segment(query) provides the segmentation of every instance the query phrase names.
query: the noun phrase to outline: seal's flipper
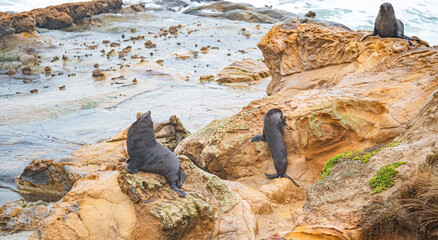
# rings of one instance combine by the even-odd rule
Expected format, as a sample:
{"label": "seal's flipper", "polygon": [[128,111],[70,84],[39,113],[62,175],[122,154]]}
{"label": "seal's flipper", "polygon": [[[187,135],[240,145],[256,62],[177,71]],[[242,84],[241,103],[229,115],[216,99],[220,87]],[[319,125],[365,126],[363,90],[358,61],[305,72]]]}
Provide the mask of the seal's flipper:
{"label": "seal's flipper", "polygon": [[284,177],[288,178],[298,187],[300,187],[291,177],[286,174],[283,174],[282,177]]}
{"label": "seal's flipper", "polygon": [[175,183],[176,182],[171,182],[173,183],[169,183],[170,186],[172,190],[173,190],[179,194],[181,198],[182,197],[185,197],[187,194],[183,191],[178,188]]}
{"label": "seal's flipper", "polygon": [[255,136],[249,141],[251,142],[266,141],[266,138],[264,134],[260,134]]}
{"label": "seal's flipper", "polygon": [[282,135],[287,125],[286,124],[286,117],[285,115],[282,119]]}
{"label": "seal's flipper", "polygon": [[133,165],[135,164],[133,164],[134,162],[130,160],[130,161],[126,167],[125,168],[127,171],[133,174],[136,174],[139,170],[139,168]]}
{"label": "seal's flipper", "polygon": [[269,174],[265,174],[265,176],[269,179],[270,179],[281,177],[277,174],[273,175]]}
{"label": "seal's flipper", "polygon": [[178,172],[179,178],[179,180],[176,185],[177,185],[178,188],[181,188],[187,176],[187,175],[184,170],[180,167],[179,174]]}

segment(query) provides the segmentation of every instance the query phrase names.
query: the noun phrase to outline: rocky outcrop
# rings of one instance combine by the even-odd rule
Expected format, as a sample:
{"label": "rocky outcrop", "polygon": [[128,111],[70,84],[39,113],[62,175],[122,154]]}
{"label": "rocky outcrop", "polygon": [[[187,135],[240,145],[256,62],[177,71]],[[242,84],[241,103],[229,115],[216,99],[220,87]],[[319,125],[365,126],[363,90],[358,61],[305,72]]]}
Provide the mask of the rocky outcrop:
{"label": "rocky outcrop", "polygon": [[[360,160],[352,159],[341,161],[335,165],[328,176],[313,186],[309,190],[304,208],[294,214],[297,220],[296,225],[300,226],[288,235],[292,237],[303,234],[303,229],[312,230],[308,232],[308,236],[328,229],[338,233],[338,239],[357,239],[364,224],[364,218],[367,224],[379,225],[379,218],[390,218],[394,225],[388,222],[378,228],[386,235],[386,239],[431,239],[436,237],[436,228],[430,226],[426,222],[432,223],[438,221],[435,217],[424,219],[416,218],[415,211],[412,204],[420,203],[421,199],[416,199],[408,203],[411,215],[403,213],[403,200],[407,196],[400,195],[400,191],[409,191],[402,189],[413,184],[416,178],[421,175],[425,168],[433,168],[431,172],[436,180],[436,153],[438,149],[438,93],[435,91],[421,110],[418,116],[409,124],[409,128],[395,139],[401,142],[382,149],[367,162],[362,164]],[[378,194],[369,194],[374,191],[369,182],[383,166],[403,161],[406,163],[396,168],[398,172],[394,181],[394,185]],[[375,229],[367,229],[368,239],[377,239],[379,232]],[[384,205],[382,212],[369,214],[380,206]],[[388,204],[393,198],[401,200],[394,205]],[[428,192],[430,199],[436,198],[436,192]],[[414,236],[426,230],[425,238]],[[436,211],[436,207],[429,208],[425,211],[431,212]],[[402,236],[397,235],[402,228],[404,232]],[[421,220],[425,227],[420,230]],[[377,221],[372,224],[366,221]],[[426,201],[423,205],[427,205]]]}
{"label": "rocky outcrop", "polygon": [[252,137],[262,132],[264,114],[270,109],[276,107],[280,108],[287,117],[287,125],[284,135],[288,153],[288,175],[307,187],[319,180],[324,161],[337,154],[349,150],[360,150],[392,139],[404,131],[407,123],[415,117],[431,92],[438,86],[438,79],[435,74],[438,69],[437,50],[409,44],[407,40],[386,38],[375,38],[365,41],[360,41],[364,33],[346,31],[340,28],[334,28],[311,24],[276,26],[263,38],[259,46],[262,50],[273,79],[268,88],[269,97],[255,101],[231,118],[214,121],[200,131],[184,140],[176,149],[176,153],[186,155],[200,167],[223,178],[230,179],[239,179],[275,172],[266,142],[248,143]]}
{"label": "rocky outcrop", "polygon": [[211,4],[195,7],[190,8],[184,11],[184,13],[207,17],[219,18],[233,20],[238,20],[255,23],[276,23],[280,21],[283,21],[289,18],[294,18],[298,17],[298,15],[284,11],[267,8],[257,8],[249,4],[239,3],[234,3],[226,1],[220,1]]}
{"label": "rocky outcrop", "polygon": [[38,27],[52,29],[59,29],[71,26],[73,23],[78,24],[85,18],[94,15],[120,9],[122,5],[122,0],[95,0],[90,2],[70,3],[62,4],[60,5],[47,7],[43,9],[35,9],[31,11],[13,14],[2,13],[0,16],[0,37],[13,33],[30,32],[34,31]]}
{"label": "rocky outcrop", "polygon": [[61,201],[53,206],[49,217],[45,219],[30,239],[76,239],[80,238],[103,239],[220,239],[224,238],[237,239],[254,239],[257,231],[257,223],[248,203],[232,191],[216,176],[206,173],[198,168],[186,158],[181,157],[181,165],[187,174],[187,178],[182,188],[188,195],[181,199],[168,185],[165,179],[159,175],[147,173],[130,174],[125,171],[110,171],[91,174],[75,183],[74,187]]}
{"label": "rocky outcrop", "polygon": [[[54,195],[61,197],[66,194],[77,180],[92,172],[112,169],[129,158],[127,154],[126,143],[128,128],[119,132],[115,136],[95,144],[86,145],[74,152],[69,156],[65,158],[56,160],[52,159],[38,159],[34,160],[24,169],[22,174],[17,178],[16,182],[21,192],[39,192]],[[180,121],[176,116],[171,116],[169,120],[155,124],[154,129],[157,139],[160,143],[172,150],[174,149],[179,142],[189,134]]]}
{"label": "rocky outcrop", "polygon": [[0,232],[13,233],[23,231],[31,231],[36,229],[41,220],[42,220],[49,215],[49,208],[47,203],[40,201],[31,203],[27,203],[22,199],[19,200],[11,201],[4,204],[0,209]]}
{"label": "rocky outcrop", "polygon": [[269,72],[266,66],[263,62],[258,61],[254,61],[251,59],[244,59],[241,61],[235,61],[229,66],[220,71],[217,75],[217,79],[214,81],[221,83],[232,83],[245,82],[249,83],[253,82],[258,81],[264,78],[269,77]]}

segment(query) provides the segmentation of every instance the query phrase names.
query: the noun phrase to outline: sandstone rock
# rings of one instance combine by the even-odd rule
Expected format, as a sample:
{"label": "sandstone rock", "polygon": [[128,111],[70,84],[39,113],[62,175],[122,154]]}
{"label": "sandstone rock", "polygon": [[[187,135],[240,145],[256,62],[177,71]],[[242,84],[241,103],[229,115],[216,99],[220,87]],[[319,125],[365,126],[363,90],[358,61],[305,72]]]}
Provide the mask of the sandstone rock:
{"label": "sandstone rock", "polygon": [[13,14],[0,14],[0,37],[5,36],[12,33],[31,32],[35,30],[38,27],[53,29],[58,29],[70,26],[74,23],[78,24],[85,18],[94,15],[115,10],[120,9],[122,5],[122,0],[95,0],[90,2],[70,3],[54,6],[50,6],[43,9],[35,9],[31,11]]}
{"label": "sandstone rock", "polygon": [[32,70],[31,67],[27,66],[25,67],[23,67],[22,70],[22,74],[29,75],[30,75]]}
{"label": "sandstone rock", "polygon": [[151,42],[153,41],[147,40],[145,43],[145,47],[148,48],[156,48],[156,44],[154,43]]}
{"label": "sandstone rock", "polygon": [[244,59],[241,61],[236,61],[229,66],[220,71],[217,75],[216,81],[220,83],[226,83],[247,82],[252,82],[260,80],[269,76],[269,70],[263,62],[258,61],[254,61],[251,59]]}
{"label": "sandstone rock", "polygon": [[287,174],[296,180],[305,188],[318,181],[325,161],[336,154],[350,150],[360,150],[392,139],[404,131],[407,123],[417,115],[420,107],[438,84],[438,79],[435,74],[438,70],[437,50],[433,48],[424,48],[415,44],[411,46],[405,39],[375,38],[361,42],[364,33],[346,31],[341,29],[310,24],[292,25],[275,26],[262,40],[259,46],[265,57],[265,61],[273,78],[268,88],[268,92],[271,96],[253,102],[231,118],[214,121],[200,131],[186,138],[176,149],[175,153],[186,155],[200,167],[223,178],[232,180],[251,177],[264,177],[263,173],[275,173],[267,142],[248,143],[252,137],[262,132],[264,115],[270,108],[281,108],[287,119],[287,125],[284,134],[288,155],[288,167]]}
{"label": "sandstone rock", "polygon": [[[126,141],[128,129],[119,132],[114,136],[98,143],[86,145],[74,152],[69,156],[65,158],[56,160],[52,159],[35,159],[24,169],[22,174],[17,178],[16,183],[22,193],[33,193],[37,192],[61,197],[68,192],[76,181],[90,173],[98,171],[114,169],[128,158],[126,147]],[[169,120],[154,124],[154,129],[158,141],[169,149],[173,150],[179,142],[189,134],[189,133],[183,126],[180,120],[175,116],[171,116]]]}
{"label": "sandstone rock", "polygon": [[[328,176],[313,186],[309,190],[304,208],[293,215],[296,221],[297,228],[286,236],[295,237],[303,234],[303,229],[312,230],[314,234],[323,229],[332,229],[332,234],[336,233],[345,237],[340,239],[358,239],[361,229],[358,225],[363,215],[363,210],[372,207],[376,208],[376,203],[384,203],[393,199],[404,186],[412,181],[419,172],[418,168],[424,167],[431,158],[431,154],[438,149],[438,94],[436,90],[431,95],[423,108],[407,130],[395,139],[402,141],[397,145],[385,148],[376,153],[365,165],[358,160],[348,160],[337,163]],[[378,194],[370,195],[373,190],[368,183],[370,179],[376,175],[377,170],[383,166],[397,162],[407,162],[397,168],[398,172],[395,179],[395,185]],[[419,226],[414,223],[410,226],[398,226],[407,231],[404,236],[397,236],[396,227],[387,226],[394,229],[393,237],[386,235],[390,239],[413,239]],[[387,217],[393,217],[397,226],[397,215]],[[389,209],[388,215],[395,210]],[[375,216],[376,219],[383,216]]]}
{"label": "sandstone rock", "polygon": [[235,181],[230,181],[224,180],[225,185],[231,190],[236,193],[240,195],[242,199],[248,202],[251,207],[252,211],[256,214],[263,214],[261,215],[269,214],[273,212],[272,205],[269,199],[263,193],[256,189],[243,183]]}
{"label": "sandstone rock", "polygon": [[39,222],[49,215],[49,211],[48,204],[41,201],[26,204],[23,199],[11,201],[4,204],[0,209],[0,232],[6,232],[9,234],[22,231],[29,231],[34,230],[38,227]]}
{"label": "sandstone rock", "polygon": [[76,182],[75,186],[63,199],[60,203],[54,205],[51,211],[51,215],[43,221],[31,239],[69,239],[73,238],[112,239],[119,237],[125,239],[221,239],[225,238],[236,239],[254,239],[257,231],[257,223],[248,203],[233,192],[217,177],[204,172],[198,168],[186,158],[180,158],[182,168],[187,172],[187,178],[182,188],[188,195],[182,199],[172,191],[164,178],[156,174],[146,173],[130,174],[125,171],[110,171],[91,174]]}

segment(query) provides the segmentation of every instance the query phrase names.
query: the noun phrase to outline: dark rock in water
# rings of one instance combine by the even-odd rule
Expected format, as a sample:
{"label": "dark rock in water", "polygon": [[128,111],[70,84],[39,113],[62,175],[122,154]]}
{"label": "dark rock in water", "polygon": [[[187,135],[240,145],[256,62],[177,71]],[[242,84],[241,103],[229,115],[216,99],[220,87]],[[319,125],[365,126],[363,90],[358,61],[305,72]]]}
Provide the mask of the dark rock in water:
{"label": "dark rock in water", "polygon": [[316,13],[312,11],[310,11],[304,15],[306,16],[304,17],[314,18],[316,15]]}
{"label": "dark rock in water", "polygon": [[220,1],[209,5],[194,7],[186,10],[184,13],[195,15],[208,17],[223,18],[233,20],[237,20],[255,23],[276,23],[287,19],[293,17],[299,17],[295,14],[284,11],[267,8],[256,8],[249,4],[233,3],[225,1]]}
{"label": "dark rock in water", "polygon": [[0,232],[14,233],[22,231],[30,231],[35,230],[40,222],[49,215],[48,203],[40,201],[26,204],[24,200],[20,198],[20,200],[11,201],[4,204],[0,209]]}

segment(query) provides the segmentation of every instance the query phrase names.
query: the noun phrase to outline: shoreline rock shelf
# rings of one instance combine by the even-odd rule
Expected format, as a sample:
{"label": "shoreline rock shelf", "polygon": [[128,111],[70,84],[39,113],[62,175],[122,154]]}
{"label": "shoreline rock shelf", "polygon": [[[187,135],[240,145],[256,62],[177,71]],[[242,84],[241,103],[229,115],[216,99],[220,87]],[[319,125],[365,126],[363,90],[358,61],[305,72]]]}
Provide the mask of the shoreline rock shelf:
{"label": "shoreline rock shelf", "polygon": [[68,27],[73,24],[79,24],[84,19],[97,14],[108,12],[121,9],[123,3],[122,0],[96,0],[88,2],[69,3],[37,9],[26,12],[11,14],[0,12],[0,37],[1,37],[15,33],[30,32],[34,31],[38,27],[52,29],[59,29]]}

